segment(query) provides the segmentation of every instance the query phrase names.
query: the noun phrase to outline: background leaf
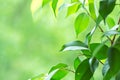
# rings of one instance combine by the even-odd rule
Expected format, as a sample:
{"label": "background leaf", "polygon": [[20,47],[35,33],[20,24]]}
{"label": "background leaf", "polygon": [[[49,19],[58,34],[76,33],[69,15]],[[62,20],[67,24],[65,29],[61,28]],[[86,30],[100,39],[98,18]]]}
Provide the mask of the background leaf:
{"label": "background leaf", "polygon": [[51,0],[43,0],[42,5],[42,7],[49,3]]}
{"label": "background leaf", "polygon": [[73,3],[70,7],[69,5],[67,12],[67,16],[68,16],[78,11],[78,10],[81,5],[80,3],[76,2],[77,3]]}
{"label": "background leaf", "polygon": [[52,8],[54,12],[54,13],[56,17],[56,11],[58,0],[52,0]]}
{"label": "background leaf", "polygon": [[91,15],[94,20],[96,20],[96,15],[95,11],[94,0],[88,0],[89,4],[89,10]]}
{"label": "background leaf", "polygon": [[77,17],[75,21],[75,25],[74,23],[75,27],[76,34],[78,37],[78,34],[85,30],[87,27],[89,23],[89,16],[85,13],[80,13]]}

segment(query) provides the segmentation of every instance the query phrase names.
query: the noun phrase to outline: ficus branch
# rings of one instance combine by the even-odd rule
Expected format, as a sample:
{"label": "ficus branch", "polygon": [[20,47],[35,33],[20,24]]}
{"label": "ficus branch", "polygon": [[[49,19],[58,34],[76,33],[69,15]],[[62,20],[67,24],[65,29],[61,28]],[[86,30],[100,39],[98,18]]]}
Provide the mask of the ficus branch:
{"label": "ficus branch", "polygon": [[[114,43],[117,35],[115,34],[113,37],[112,41],[111,42],[112,46]],[[118,24],[119,26],[120,24],[120,19],[119,17]],[[118,29],[119,28],[115,29],[118,30]]]}

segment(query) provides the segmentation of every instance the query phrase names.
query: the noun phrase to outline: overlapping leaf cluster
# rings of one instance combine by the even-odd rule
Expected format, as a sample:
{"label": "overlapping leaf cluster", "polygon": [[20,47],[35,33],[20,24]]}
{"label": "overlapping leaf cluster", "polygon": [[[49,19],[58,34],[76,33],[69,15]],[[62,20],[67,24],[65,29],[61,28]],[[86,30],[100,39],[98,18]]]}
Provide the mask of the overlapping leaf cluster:
{"label": "overlapping leaf cluster", "polygon": [[[94,78],[94,74],[99,65],[102,64],[103,68],[102,69],[103,78],[100,78],[100,80],[109,80],[114,78],[116,80],[120,80],[120,39],[120,33],[119,29],[120,23],[120,16],[117,17],[119,17],[116,23],[113,18],[107,16],[109,16],[113,11],[114,13],[114,8],[119,4],[117,0],[99,0],[99,8],[96,7],[97,3],[94,2],[97,0],[71,0],[71,2],[69,5],[65,5],[68,7],[67,14],[67,16],[71,15],[78,12],[79,13],[75,20],[74,24],[74,28],[76,33],[77,38],[78,37],[80,33],[87,29],[88,26],[90,22],[90,20],[94,21],[95,25],[96,24],[91,31],[90,30],[86,36],[86,39],[83,41],[79,41],[79,40],[66,43],[68,44],[63,45],[61,51],[65,51],[72,50],[73,52],[76,50],[81,51],[81,53],[80,54],[85,57],[82,61],[80,57],[82,56],[77,56],[77,57],[74,61],[74,71],[68,69],[67,65],[62,63],[59,64],[55,66],[53,66],[48,74],[45,79],[40,78],[32,79],[30,80],[60,80],[70,71],[74,73],[75,75],[75,80],[89,80],[92,78]],[[91,43],[91,41],[93,38],[94,33],[98,27],[104,36],[101,36],[101,43]],[[56,17],[56,13],[57,3],[60,1],[58,0],[43,0],[43,6],[49,3],[50,2],[52,2],[52,8]],[[105,26],[111,28],[107,31],[104,31],[101,26],[100,23],[104,23]],[[78,10],[82,9],[85,11],[80,11]],[[116,16],[115,14],[114,16]],[[120,9],[119,10],[120,12]],[[104,38],[106,39],[103,39]]]}

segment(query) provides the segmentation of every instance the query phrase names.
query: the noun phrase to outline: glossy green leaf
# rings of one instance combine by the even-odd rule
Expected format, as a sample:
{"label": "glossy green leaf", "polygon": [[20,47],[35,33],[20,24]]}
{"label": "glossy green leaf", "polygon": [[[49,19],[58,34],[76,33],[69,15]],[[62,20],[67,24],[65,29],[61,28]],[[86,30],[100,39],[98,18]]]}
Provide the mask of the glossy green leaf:
{"label": "glossy green leaf", "polygon": [[80,6],[80,3],[76,2],[77,3],[74,3],[68,7],[67,14],[68,17],[70,15],[77,12]]}
{"label": "glossy green leaf", "polygon": [[107,36],[111,36],[116,34],[120,34],[120,31],[112,30],[105,32],[104,33],[102,37]]}
{"label": "glossy green leaf", "polygon": [[77,17],[75,21],[75,25],[74,23],[75,27],[76,34],[78,37],[78,34],[85,30],[88,26],[89,22],[89,16],[85,13],[80,13]]}
{"label": "glossy green leaf", "polygon": [[78,56],[74,61],[74,69],[76,70],[79,65],[81,62],[80,58]]}
{"label": "glossy green leaf", "polygon": [[54,12],[54,13],[56,17],[56,11],[58,0],[52,0],[52,8]]}
{"label": "glossy green leaf", "polygon": [[72,41],[74,42],[70,42],[62,46],[62,49],[60,51],[75,50],[81,50],[88,49],[87,46],[87,45],[80,41]]}
{"label": "glossy green leaf", "polygon": [[42,5],[42,7],[49,3],[51,0],[43,0]]}
{"label": "glossy green leaf", "polygon": [[120,69],[120,62],[119,64],[120,58],[119,57],[120,55],[120,51],[117,49],[113,47],[112,46],[109,50],[108,55],[108,62],[110,66],[110,68],[104,78],[104,80],[110,80],[110,78],[112,78],[117,72],[118,74],[118,72]]}
{"label": "glossy green leaf", "polygon": [[[60,80],[67,75],[68,71],[65,69],[68,67],[66,64],[60,63],[57,65],[52,67],[51,70],[49,72],[50,75],[52,73],[52,76],[51,77],[50,80]],[[55,72],[54,71],[55,71]],[[54,72],[54,73],[53,72]]]}
{"label": "glossy green leaf", "polygon": [[105,19],[112,11],[114,9],[116,0],[102,0],[101,2],[100,0],[100,6],[99,11],[100,15],[103,17],[104,21]]}
{"label": "glossy green leaf", "polygon": [[92,71],[91,71],[89,63],[89,59],[87,59],[82,62],[80,64],[77,69],[75,73],[75,80],[90,80],[90,79],[93,75]]}
{"label": "glossy green leaf", "polygon": [[106,21],[110,29],[111,28],[114,26],[115,26],[115,20],[114,22],[113,18],[109,17],[107,17]]}
{"label": "glossy green leaf", "polygon": [[102,70],[102,74],[105,75],[109,69],[110,67],[108,62],[108,58],[103,66]]}
{"label": "glossy green leaf", "polygon": [[91,15],[94,20],[96,20],[96,15],[95,11],[94,0],[88,0],[89,4],[89,10]]}
{"label": "glossy green leaf", "polygon": [[106,45],[98,43],[92,43],[91,45],[90,43],[90,48],[91,52],[93,55],[95,57],[100,60],[107,58],[108,47]]}
{"label": "glossy green leaf", "polygon": [[94,72],[98,66],[99,65],[99,61],[95,58],[90,58],[89,62],[91,71],[94,73]]}

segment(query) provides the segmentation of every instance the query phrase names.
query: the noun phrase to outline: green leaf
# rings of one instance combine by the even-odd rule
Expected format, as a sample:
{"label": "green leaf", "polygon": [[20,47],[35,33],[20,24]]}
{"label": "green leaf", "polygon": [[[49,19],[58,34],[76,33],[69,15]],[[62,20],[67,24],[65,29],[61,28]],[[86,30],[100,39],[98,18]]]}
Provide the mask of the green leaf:
{"label": "green leaf", "polygon": [[52,3],[52,8],[54,12],[54,13],[56,17],[56,11],[58,0],[53,0]]}
{"label": "green leaf", "polygon": [[43,0],[42,4],[42,8],[43,7],[51,1],[52,0]]}
{"label": "green leaf", "polygon": [[78,0],[71,0],[71,3],[78,2],[80,1]]}
{"label": "green leaf", "polygon": [[103,36],[101,37],[107,36],[111,36],[117,34],[117,35],[120,34],[120,31],[112,30],[104,32]]}
{"label": "green leaf", "polygon": [[81,63],[78,67],[75,73],[75,80],[90,80],[90,79],[93,75],[92,71],[91,71],[89,63],[89,59],[87,59],[82,62]]}
{"label": "green leaf", "polygon": [[89,48],[88,50],[87,50],[83,49],[85,50],[81,50],[84,56],[86,56],[88,58],[92,57],[92,55]]}
{"label": "green leaf", "polygon": [[89,62],[91,71],[94,73],[94,72],[98,66],[99,65],[99,61],[95,58],[90,58]]}
{"label": "green leaf", "polygon": [[76,34],[78,37],[78,34],[85,30],[87,27],[89,23],[89,16],[85,13],[80,13],[77,17],[75,21],[75,25],[74,23],[75,27]]}
{"label": "green leaf", "polygon": [[108,47],[106,45],[98,43],[92,43],[91,45],[90,43],[90,48],[91,52],[93,55],[95,57],[100,60],[108,58],[107,57]]}
{"label": "green leaf", "polygon": [[78,56],[74,61],[74,69],[76,70],[79,65],[81,62],[80,58]]}
{"label": "green leaf", "polygon": [[67,65],[63,63],[61,63],[57,64],[57,65],[52,67],[49,72],[49,73],[53,71],[54,70],[64,68],[69,67]]}
{"label": "green leaf", "polygon": [[116,75],[120,70],[120,61],[119,63],[120,59],[120,37],[118,37],[118,38],[112,47],[109,48],[108,55],[108,61],[110,68],[104,78],[104,80],[111,80],[109,79],[113,77],[114,75],[115,77],[115,73]]}
{"label": "green leaf", "polygon": [[94,0],[88,0],[89,4],[89,10],[91,15],[94,20],[96,20],[96,15],[95,11]]}
{"label": "green leaf", "polygon": [[70,42],[62,46],[62,49],[60,51],[75,50],[81,50],[88,49],[87,46],[87,45],[80,41],[72,41],[74,42]]}
{"label": "green leaf", "polygon": [[41,74],[37,76],[30,79],[28,80],[45,80],[46,75],[45,74]]}
{"label": "green leaf", "polygon": [[68,7],[67,13],[67,17],[68,16],[78,11],[79,7],[80,7],[80,3],[76,2],[74,3]]}
{"label": "green leaf", "polygon": [[99,11],[100,15],[103,17],[104,21],[105,19],[112,11],[114,9],[116,0],[102,0],[101,2],[100,0],[100,6]]}
{"label": "green leaf", "polygon": [[120,71],[119,71],[116,76],[115,80],[120,80]]}
{"label": "green leaf", "polygon": [[[60,80],[67,75],[68,71],[66,69],[68,66],[66,64],[61,63],[57,64],[57,65],[52,67],[49,72],[50,75],[53,71],[54,73],[52,75],[50,79],[51,80]],[[56,72],[54,72],[54,71],[55,71]]]}
{"label": "green leaf", "polygon": [[103,66],[102,70],[102,74],[105,75],[109,69],[110,67],[108,62],[108,58]]}
{"label": "green leaf", "polygon": [[115,26],[115,20],[114,22],[113,18],[109,17],[107,17],[106,21],[110,29],[111,28],[114,26]]}

